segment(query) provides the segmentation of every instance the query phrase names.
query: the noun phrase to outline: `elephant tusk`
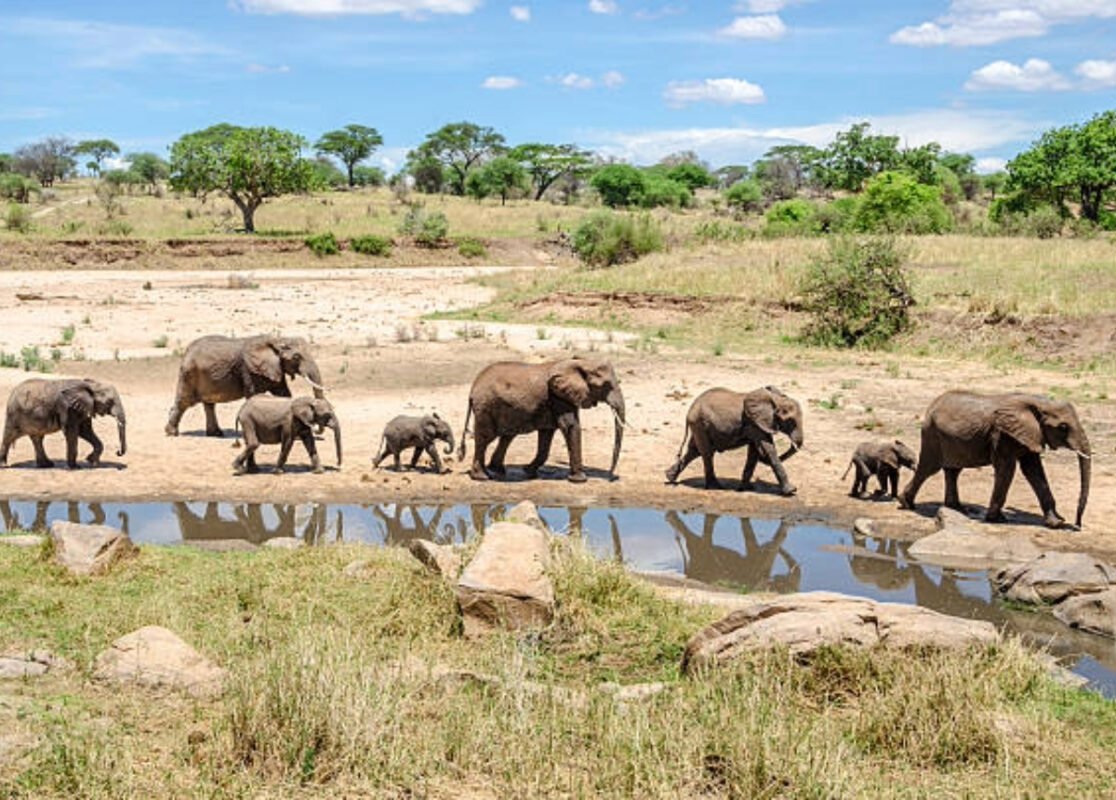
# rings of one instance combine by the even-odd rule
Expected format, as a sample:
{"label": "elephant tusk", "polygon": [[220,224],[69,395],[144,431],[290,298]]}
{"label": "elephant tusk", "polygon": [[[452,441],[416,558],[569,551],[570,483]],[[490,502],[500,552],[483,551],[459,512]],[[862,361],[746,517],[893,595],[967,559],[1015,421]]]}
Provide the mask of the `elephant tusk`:
{"label": "elephant tusk", "polygon": [[322,385],[316,382],[312,379],[304,375],[300,376],[314,389],[318,390],[322,392],[326,392],[326,388]]}
{"label": "elephant tusk", "polygon": [[1086,460],[1091,460],[1091,455],[1090,455],[1078,450],[1072,451],[1080,458]]}
{"label": "elephant tusk", "polygon": [[614,409],[610,409],[616,422],[621,425],[621,426],[630,430],[634,427],[629,423],[622,419],[620,417],[619,413]]}

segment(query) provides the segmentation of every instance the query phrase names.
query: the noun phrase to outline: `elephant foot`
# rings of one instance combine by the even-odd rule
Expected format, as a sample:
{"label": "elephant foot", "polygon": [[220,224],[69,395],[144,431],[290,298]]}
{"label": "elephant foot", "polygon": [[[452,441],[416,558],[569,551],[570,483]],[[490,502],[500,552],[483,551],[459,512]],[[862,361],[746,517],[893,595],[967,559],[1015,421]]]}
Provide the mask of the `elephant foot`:
{"label": "elephant foot", "polygon": [[207,429],[206,434],[207,437],[219,438],[223,438],[225,436],[224,431],[220,429],[212,430]]}
{"label": "elephant foot", "polygon": [[474,466],[474,467],[469,470],[468,474],[471,479],[475,481],[489,481],[490,477],[485,470]]}
{"label": "elephant foot", "polygon": [[680,470],[679,472],[674,466],[665,471],[665,478],[667,483],[671,485],[676,485]]}
{"label": "elephant foot", "polygon": [[312,469],[313,474],[319,475],[324,473],[325,469],[321,466],[317,466]]}
{"label": "elephant foot", "polygon": [[165,435],[169,437],[178,437],[179,433],[177,426],[169,424],[165,428]]}
{"label": "elephant foot", "polygon": [[525,475],[530,479],[537,479],[539,472],[539,465],[532,464],[528,464],[524,469]]}
{"label": "elephant foot", "polygon": [[[985,515],[984,520],[989,523],[1005,523],[1007,519],[1003,512],[999,510],[993,511],[989,510]],[[960,507],[955,510],[964,511]]]}
{"label": "elephant foot", "polygon": [[276,467],[273,472],[273,474],[278,475],[284,475],[286,470],[282,467]]}
{"label": "elephant foot", "polygon": [[780,492],[782,496],[787,497],[793,496],[797,493],[797,489],[794,485],[788,484],[788,485],[780,487]]}
{"label": "elephant foot", "polygon": [[1067,527],[1066,521],[1056,511],[1050,511],[1044,515],[1044,523],[1046,527],[1053,529],[1059,529]]}
{"label": "elephant foot", "polygon": [[54,462],[50,460],[36,460],[36,467],[42,469],[49,469],[54,467]]}
{"label": "elephant foot", "polygon": [[587,477],[583,471],[578,471],[576,472],[571,472],[566,479],[571,483],[580,484],[587,482]]}
{"label": "elephant foot", "polygon": [[715,480],[706,480],[705,485],[705,490],[723,490],[723,485],[719,481]]}
{"label": "elephant foot", "polygon": [[489,473],[494,476],[501,479],[506,477],[507,471],[505,465],[496,465],[490,464],[488,468]]}

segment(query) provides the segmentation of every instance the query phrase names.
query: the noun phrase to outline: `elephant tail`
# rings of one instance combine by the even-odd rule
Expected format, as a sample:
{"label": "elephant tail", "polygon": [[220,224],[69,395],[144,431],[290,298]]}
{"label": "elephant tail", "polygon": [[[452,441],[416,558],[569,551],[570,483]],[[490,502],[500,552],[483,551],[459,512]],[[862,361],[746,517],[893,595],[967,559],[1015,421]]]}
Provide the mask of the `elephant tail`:
{"label": "elephant tail", "polygon": [[468,403],[466,416],[464,426],[460,440],[457,455],[458,461],[464,460],[466,452],[466,438],[469,432],[469,423],[470,419],[473,414],[473,400],[470,396]]}
{"label": "elephant tail", "polygon": [[680,461],[682,458],[692,437],[691,427],[688,423],[685,428],[684,436],[677,453],[676,461]]}
{"label": "elephant tail", "polygon": [[846,469],[844,474],[842,476],[841,480],[845,480],[849,472],[854,466],[854,463],[851,459]]}
{"label": "elephant tail", "polygon": [[236,416],[234,425],[235,435],[233,446],[234,449],[240,449],[241,444],[240,413],[239,412]]}

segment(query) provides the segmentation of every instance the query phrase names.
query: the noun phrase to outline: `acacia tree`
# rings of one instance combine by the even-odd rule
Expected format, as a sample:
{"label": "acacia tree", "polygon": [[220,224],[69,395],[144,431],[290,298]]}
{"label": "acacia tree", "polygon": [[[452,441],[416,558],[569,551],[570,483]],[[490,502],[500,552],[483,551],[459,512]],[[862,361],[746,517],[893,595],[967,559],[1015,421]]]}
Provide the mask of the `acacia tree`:
{"label": "acacia tree", "polygon": [[348,186],[355,186],[355,166],[370,157],[375,150],[383,144],[383,138],[375,128],[354,124],[348,124],[343,129],[326,132],[315,144],[317,153],[336,157],[344,164],[347,170]]}
{"label": "acacia tree", "polygon": [[98,176],[102,173],[104,160],[111,156],[119,155],[120,149],[116,143],[109,139],[84,140],[77,144],[73,151],[75,155],[89,155],[93,160],[88,164]]}
{"label": "acacia tree", "polygon": [[40,141],[18,148],[13,155],[13,163],[15,171],[36,178],[43,187],[52,186],[55,180],[60,180],[75,167],[75,162],[73,157],[74,145],[70,140],[64,137],[50,137]]}
{"label": "acacia tree", "polygon": [[898,136],[872,135],[870,123],[863,122],[853,125],[849,130],[839,132],[834,141],[824,152],[822,161],[825,183],[832,188],[855,192],[859,192],[868,179],[882,172],[897,168],[901,162]]}
{"label": "acacia tree", "polygon": [[498,156],[471,173],[466,183],[467,192],[478,199],[497,193],[501,198],[501,205],[505,205],[508,197],[513,191],[526,190],[528,183],[527,173],[518,161],[508,156]]}
{"label": "acacia tree", "polygon": [[313,184],[313,170],[301,153],[305,140],[296,134],[271,127],[244,128],[225,124],[220,125],[185,135],[171,147],[171,186],[177,191],[184,191],[203,198],[209,193],[218,192],[228,197],[242,213],[245,232],[255,232],[254,213],[267,199],[291,193],[307,192]]}
{"label": "acacia tree", "polygon": [[170,168],[166,161],[154,153],[146,152],[129,154],[126,158],[130,171],[153,192],[161,180],[166,180],[170,173]]}
{"label": "acacia tree", "polygon": [[504,151],[505,138],[491,127],[483,127],[470,122],[449,123],[427,136],[425,141],[409,155],[409,161],[416,163],[427,163],[431,160],[439,162],[445,169],[451,188],[455,194],[464,195],[466,190],[466,181],[471,170],[488,157]]}
{"label": "acacia tree", "polygon": [[540,200],[546,192],[555,182],[564,177],[578,178],[583,177],[590,172],[593,165],[592,155],[571,144],[556,145],[540,143],[526,143],[513,148],[509,155],[525,169],[534,187],[534,200]]}

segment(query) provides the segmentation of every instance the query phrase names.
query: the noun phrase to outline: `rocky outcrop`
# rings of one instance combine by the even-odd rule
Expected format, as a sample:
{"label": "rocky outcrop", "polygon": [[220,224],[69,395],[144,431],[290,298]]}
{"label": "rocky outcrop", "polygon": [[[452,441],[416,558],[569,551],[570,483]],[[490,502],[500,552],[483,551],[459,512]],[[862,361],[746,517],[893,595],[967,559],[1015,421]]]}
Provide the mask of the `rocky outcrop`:
{"label": "rocky outcrop", "polygon": [[553,587],[547,574],[550,564],[548,535],[542,530],[525,524],[501,522],[488,527],[475,555],[457,581],[456,597],[463,616],[465,636],[481,635],[496,628],[519,629],[545,626],[552,620],[555,600]]}
{"label": "rocky outcrop", "polygon": [[461,556],[450,546],[437,544],[427,540],[420,540],[408,542],[408,550],[414,557],[431,571],[449,580],[455,580],[461,572]]}
{"label": "rocky outcrop", "polygon": [[1012,601],[1034,604],[1057,604],[1070,597],[1102,591],[1116,584],[1116,569],[1084,553],[1047,552],[1022,565],[1003,569],[992,578],[998,593]]}
{"label": "rocky outcrop", "polygon": [[689,672],[733,659],[748,652],[774,647],[784,647],[797,656],[807,656],[823,646],[880,647],[899,649],[925,647],[953,649],[990,645],[998,641],[999,635],[991,623],[951,617],[917,606],[878,602],[867,599],[823,592],[786,595],[734,612],[696,634],[688,643],[682,661],[683,670]]}
{"label": "rocky outcrop", "polygon": [[917,540],[908,550],[908,555],[922,562],[948,567],[964,569],[981,569],[1024,563],[1038,556],[1042,551],[1028,540],[1006,535],[1001,536],[975,530],[966,516],[954,510],[942,507],[935,516],[939,531]]}
{"label": "rocky outcrop", "polygon": [[111,646],[97,657],[93,670],[93,679],[118,684],[129,684],[154,689],[173,689],[200,697],[212,696],[220,693],[226,676],[225,671],[199,653],[170,630],[157,626],[147,626],[117,639]]}
{"label": "rocky outcrop", "polygon": [[0,679],[12,679],[36,677],[68,668],[69,663],[44,650],[32,650],[24,652],[11,652],[0,656]]}
{"label": "rocky outcrop", "polygon": [[85,576],[94,576],[106,573],[118,561],[138,552],[127,534],[105,525],[88,525],[56,520],[51,526],[51,536],[54,548],[54,560],[74,575]]}
{"label": "rocky outcrop", "polygon": [[1054,615],[1057,619],[1071,627],[1116,639],[1116,587],[1068,598],[1055,608]]}

